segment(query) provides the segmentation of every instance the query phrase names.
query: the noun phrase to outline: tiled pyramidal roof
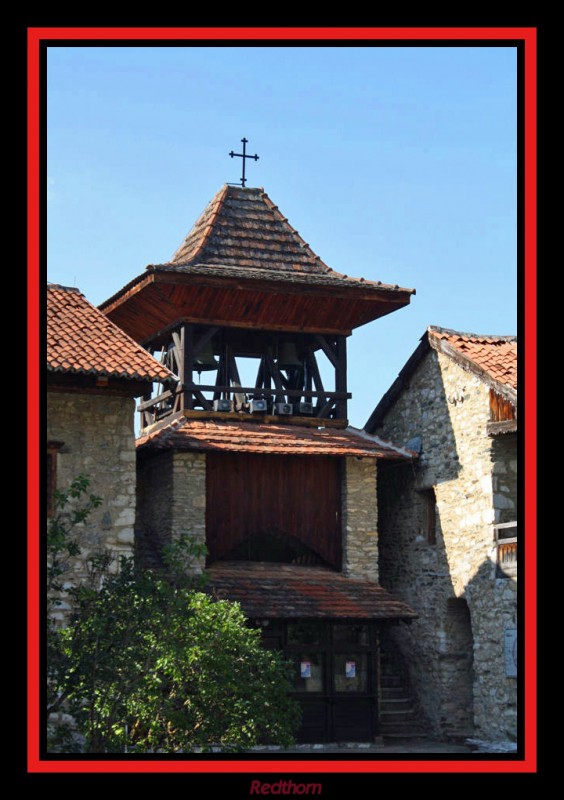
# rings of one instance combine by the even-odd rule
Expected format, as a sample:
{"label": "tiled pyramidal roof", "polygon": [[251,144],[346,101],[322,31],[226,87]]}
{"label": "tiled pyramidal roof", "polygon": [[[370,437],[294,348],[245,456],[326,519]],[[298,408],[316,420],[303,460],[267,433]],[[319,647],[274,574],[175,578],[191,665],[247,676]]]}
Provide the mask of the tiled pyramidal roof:
{"label": "tiled pyramidal roof", "polygon": [[171,260],[173,264],[182,265],[202,263],[263,269],[289,270],[321,275],[327,273],[329,269],[301,238],[270,200],[262,189],[242,189],[225,185],[215,196],[204,211]]}
{"label": "tiled pyramidal roof", "polygon": [[457,351],[487,373],[493,380],[517,390],[517,337],[492,336],[462,333],[446,329],[430,326],[428,330],[430,340],[437,340],[450,345]]}
{"label": "tiled pyramidal roof", "polygon": [[[227,275],[231,274],[264,279],[293,280],[317,284],[366,286],[397,291],[400,287],[348,276],[337,272],[328,267],[295,230],[262,188],[245,188],[225,185],[213,198],[168,264],[149,265],[148,269],[165,269],[178,272],[192,272],[205,265],[207,274]],[[402,289],[413,294],[411,289]]]}
{"label": "tiled pyramidal roof", "polygon": [[47,287],[47,368],[49,372],[101,375],[134,380],[160,381],[172,378],[172,373],[162,365],[95,307],[75,288],[50,283]]}
{"label": "tiled pyramidal roof", "polygon": [[259,329],[341,334],[349,335],[354,329],[408,305],[416,290],[358,277],[352,277],[335,271],[325,264],[282,214],[263,189],[224,185],[214,196],[180,246],[169,261],[148,264],[144,271],[100,305],[100,309],[137,341],[147,343],[170,325],[183,318]]}

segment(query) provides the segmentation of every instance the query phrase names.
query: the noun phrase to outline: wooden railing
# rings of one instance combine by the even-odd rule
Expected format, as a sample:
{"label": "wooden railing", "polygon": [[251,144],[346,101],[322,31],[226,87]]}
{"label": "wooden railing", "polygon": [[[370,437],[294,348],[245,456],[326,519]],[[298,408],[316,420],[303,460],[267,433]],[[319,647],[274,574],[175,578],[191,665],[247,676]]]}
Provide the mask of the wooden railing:
{"label": "wooden railing", "polygon": [[[259,399],[267,401],[267,410],[263,413],[277,415],[276,407],[278,403],[290,405],[294,409],[296,405],[303,401],[312,404],[311,414],[292,410],[292,415],[326,419],[333,417],[339,407],[339,403],[352,397],[351,393],[344,392],[318,391],[306,389],[281,389],[261,387],[226,386],[192,384],[184,387],[180,385],[174,390],[168,390],[154,397],[143,399],[136,408],[141,415],[141,427],[144,428],[171,414],[184,409],[198,409],[213,412],[215,399],[223,398],[235,401],[232,409],[248,413],[251,411],[251,401]],[[204,392],[213,394],[213,398],[205,397]]]}

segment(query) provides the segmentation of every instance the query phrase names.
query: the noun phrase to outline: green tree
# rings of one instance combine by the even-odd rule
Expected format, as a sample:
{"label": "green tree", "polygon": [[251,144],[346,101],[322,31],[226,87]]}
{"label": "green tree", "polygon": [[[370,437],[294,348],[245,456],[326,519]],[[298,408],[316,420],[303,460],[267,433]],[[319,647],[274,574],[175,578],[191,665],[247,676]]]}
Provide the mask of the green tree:
{"label": "green tree", "polygon": [[[51,594],[66,595],[72,608],[65,626],[49,625],[48,715],[64,708],[73,716],[88,752],[183,752],[198,748],[207,750],[214,746],[239,751],[263,743],[290,744],[300,716],[297,704],[288,696],[291,688],[288,665],[278,653],[262,648],[260,632],[250,626],[238,603],[215,600],[202,590],[202,578],[194,575],[189,566],[204,550],[187,536],[165,550],[165,571],[139,570],[130,558],[120,557],[117,572],[110,554],[104,550],[86,559],[87,579],[79,586],[63,588],[61,581],[63,555],[78,555],[79,547],[67,523],[61,536],[59,521],[55,556],[49,563],[56,566]],[[91,495],[81,508],[87,516],[94,503]],[[73,500],[78,500],[88,491],[85,483]],[[68,504],[69,494],[62,498]]]}

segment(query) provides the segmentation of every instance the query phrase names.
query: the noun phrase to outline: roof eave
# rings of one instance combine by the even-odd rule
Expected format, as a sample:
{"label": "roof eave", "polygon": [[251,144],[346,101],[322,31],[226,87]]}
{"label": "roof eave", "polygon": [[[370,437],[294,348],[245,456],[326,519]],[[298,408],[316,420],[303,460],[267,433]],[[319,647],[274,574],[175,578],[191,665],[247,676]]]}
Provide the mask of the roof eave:
{"label": "roof eave", "polygon": [[[517,393],[516,389],[493,378],[489,372],[459,350],[450,343],[442,339],[429,335],[428,337],[430,347],[436,351],[445,354],[461,366],[481,378],[485,384],[492,388],[503,397],[515,406],[517,405]],[[507,339],[503,337],[498,337],[500,341],[506,341]]]}
{"label": "roof eave", "polygon": [[405,387],[407,381],[424,357],[430,350],[429,340],[427,332],[421,338],[419,344],[408,360],[398,374],[395,380],[379,402],[367,421],[363,429],[372,435],[377,428],[381,426],[384,418]]}

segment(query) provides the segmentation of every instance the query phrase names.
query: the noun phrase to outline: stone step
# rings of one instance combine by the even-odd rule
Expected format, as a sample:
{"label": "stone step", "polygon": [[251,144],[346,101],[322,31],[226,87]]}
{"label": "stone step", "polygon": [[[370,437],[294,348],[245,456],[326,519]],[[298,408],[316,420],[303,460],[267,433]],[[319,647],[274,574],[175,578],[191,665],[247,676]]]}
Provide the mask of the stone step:
{"label": "stone step", "polygon": [[407,731],[416,732],[423,731],[423,727],[416,719],[382,719],[380,723],[381,732],[405,733]]}
{"label": "stone step", "polygon": [[393,687],[381,687],[381,699],[384,700],[402,699],[407,697],[406,693],[403,687],[399,686]]}
{"label": "stone step", "polygon": [[419,731],[407,730],[403,732],[387,732],[382,730],[381,734],[384,738],[384,740],[396,740],[411,739],[409,740],[418,739],[429,739],[429,733],[423,730]]}
{"label": "stone step", "polygon": [[383,708],[385,707],[391,709],[399,709],[407,707],[412,707],[412,702],[410,698],[404,695],[400,697],[393,697],[381,698],[380,707]]}
{"label": "stone step", "polygon": [[403,686],[402,681],[399,675],[380,675],[380,684],[381,688],[402,688]]}
{"label": "stone step", "polygon": [[413,726],[417,719],[412,710],[408,711],[402,712],[381,712],[380,717],[381,724],[386,724],[393,725],[395,727],[400,723],[405,723]]}
{"label": "stone step", "polygon": [[391,666],[387,668],[381,666],[380,671],[380,675],[384,677],[400,677],[401,679],[402,673],[399,668]]}
{"label": "stone step", "polygon": [[403,668],[403,662],[400,655],[395,651],[393,643],[383,640],[381,650],[380,675],[380,734],[386,739],[421,739],[429,736],[429,731],[425,727],[417,709],[415,708]]}

